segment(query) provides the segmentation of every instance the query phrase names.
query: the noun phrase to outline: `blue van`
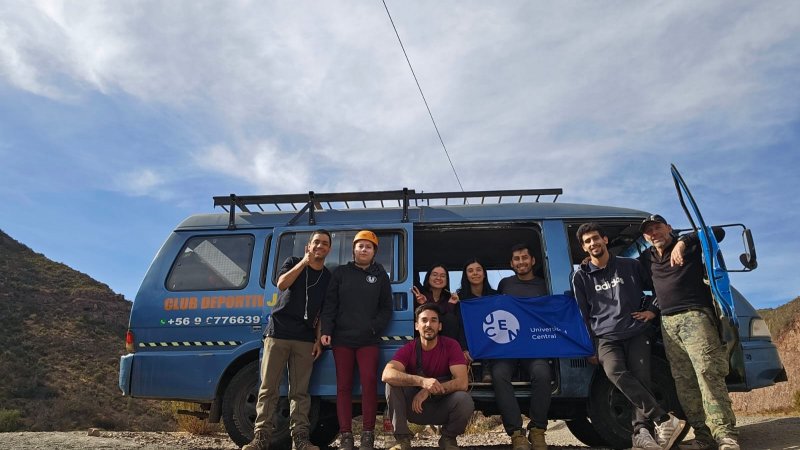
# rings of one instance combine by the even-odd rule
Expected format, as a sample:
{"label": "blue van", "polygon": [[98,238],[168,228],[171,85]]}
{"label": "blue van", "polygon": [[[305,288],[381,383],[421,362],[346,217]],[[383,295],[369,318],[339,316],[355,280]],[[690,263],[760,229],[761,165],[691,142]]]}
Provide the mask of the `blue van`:
{"label": "blue van", "polygon": [[[511,245],[526,241],[535,252],[537,274],[546,281],[551,294],[571,293],[570,277],[584,255],[574,235],[579,224],[595,220],[607,230],[612,254],[635,256],[647,246],[637,228],[648,212],[616,207],[558,203],[561,189],[426,193],[405,190],[352,193],[214,197],[214,203],[226,213],[192,215],[175,228],[153,260],[133,303],[126,341],[127,354],[121,357],[119,385],[124,395],[136,398],[185,401],[199,404],[202,411],[193,413],[213,422],[222,421],[232,440],[240,446],[252,439],[257,392],[259,357],[266,317],[277,299],[277,272],[287,256],[301,256],[310,232],[320,227],[332,231],[332,247],[326,263],[330,269],[351,259],[351,241],[356,232],[364,228],[377,232],[381,243],[377,257],[392,281],[394,315],[382,338],[382,365],[413,335],[413,298],[409,291],[433,262],[445,264],[451,272],[451,283],[457,286],[463,262],[476,255],[485,263],[491,284],[512,273],[509,266]],[[549,418],[565,420],[573,434],[588,445],[630,446],[630,405],[597,368],[581,358],[552,359],[553,397]],[[727,381],[731,391],[749,391],[787,379],[766,325],[746,299],[732,289],[739,326],[731,356],[732,369]],[[311,382],[311,441],[325,447],[337,436],[335,371],[331,352],[326,350],[316,363]],[[656,397],[671,410],[680,409],[662,348],[656,347],[652,369]],[[488,415],[498,413],[491,385],[477,381],[470,384],[476,408]],[[273,448],[291,448],[288,430],[288,400],[279,401]],[[517,384],[520,403],[528,402],[529,393],[525,383]],[[472,368],[474,380],[481,380],[479,363]]]}

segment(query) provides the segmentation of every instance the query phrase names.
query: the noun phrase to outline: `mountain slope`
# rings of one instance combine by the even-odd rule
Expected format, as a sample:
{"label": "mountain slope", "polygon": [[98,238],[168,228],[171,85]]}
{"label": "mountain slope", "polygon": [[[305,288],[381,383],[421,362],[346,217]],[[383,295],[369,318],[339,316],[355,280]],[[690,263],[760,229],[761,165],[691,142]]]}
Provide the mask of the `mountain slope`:
{"label": "mountain slope", "polygon": [[771,411],[800,413],[800,354],[797,350],[800,346],[800,296],[786,304],[774,309],[760,310],[759,314],[764,318],[768,325],[774,342],[777,347],[788,377],[788,381],[766,388],[760,389],[747,393],[731,393],[734,408],[738,411],[753,413]]}
{"label": "mountain slope", "polygon": [[123,397],[118,388],[118,359],[124,348],[124,340],[131,304],[107,286],[63,264],[49,260],[0,231],[0,409],[17,410],[21,413],[20,428],[34,431],[79,429],[94,426],[108,429],[151,430],[172,429],[172,420],[163,413],[160,403],[131,400]]}

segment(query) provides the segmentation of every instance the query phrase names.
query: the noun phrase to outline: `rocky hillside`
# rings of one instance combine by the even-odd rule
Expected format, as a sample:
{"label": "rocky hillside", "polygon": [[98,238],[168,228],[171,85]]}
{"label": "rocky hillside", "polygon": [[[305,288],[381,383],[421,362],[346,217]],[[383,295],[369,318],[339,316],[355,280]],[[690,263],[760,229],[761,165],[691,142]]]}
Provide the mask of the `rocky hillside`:
{"label": "rocky hillside", "polygon": [[735,393],[731,394],[735,410],[748,413],[769,412],[783,412],[800,413],[800,351],[800,296],[792,301],[775,309],[764,310],[758,311],[768,323],[773,339],[778,349],[789,379],[788,382],[779,383],[774,386],[757,390],[749,393]]}
{"label": "rocky hillside", "polygon": [[172,419],[163,412],[161,403],[123,398],[118,388],[118,360],[124,349],[124,340],[131,304],[107,286],[63,264],[51,261],[0,231],[0,421],[7,428],[36,431],[84,429],[88,427],[133,430],[160,430],[173,428]]}

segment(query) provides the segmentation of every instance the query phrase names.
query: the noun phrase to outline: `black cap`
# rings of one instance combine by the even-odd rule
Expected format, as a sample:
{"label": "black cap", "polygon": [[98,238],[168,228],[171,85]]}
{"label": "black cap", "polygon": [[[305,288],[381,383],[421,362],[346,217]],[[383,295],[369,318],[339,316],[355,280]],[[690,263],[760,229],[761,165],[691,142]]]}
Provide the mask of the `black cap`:
{"label": "black cap", "polygon": [[656,214],[653,214],[644,219],[641,224],[639,228],[639,231],[643,233],[646,226],[650,223],[657,223],[668,224],[666,220],[660,215]]}

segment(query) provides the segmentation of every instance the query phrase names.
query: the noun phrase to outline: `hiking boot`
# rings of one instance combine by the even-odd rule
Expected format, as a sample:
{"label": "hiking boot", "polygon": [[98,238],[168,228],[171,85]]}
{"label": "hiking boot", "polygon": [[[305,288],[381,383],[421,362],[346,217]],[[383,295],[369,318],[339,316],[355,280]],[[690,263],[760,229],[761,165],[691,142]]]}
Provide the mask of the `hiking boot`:
{"label": "hiking boot", "polygon": [[632,438],[632,450],[658,449],[662,449],[661,445],[658,444],[649,431],[645,428],[640,428],[637,433],[634,434]]}
{"label": "hiking boot", "polygon": [[719,450],[740,450],[740,446],[734,438],[728,437],[724,437],[718,441],[719,446]]}
{"label": "hiking boot", "polygon": [[531,444],[533,450],[548,450],[545,438],[545,429],[539,428],[530,428],[528,435],[528,439]]}
{"label": "hiking boot", "polygon": [[456,438],[454,437],[450,437],[442,435],[438,442],[439,448],[443,450],[459,450]]}
{"label": "hiking boot", "polygon": [[362,431],[359,450],[374,450],[374,444],[375,436],[374,431]]}
{"label": "hiking boot", "polygon": [[304,433],[299,433],[296,435],[292,436],[293,445],[292,448],[294,450],[320,450],[319,447],[310,442],[308,435]]}
{"label": "hiking boot", "polygon": [[342,432],[340,436],[340,443],[338,449],[341,450],[354,450],[354,440],[352,432]]}
{"label": "hiking boot", "polygon": [[256,431],[253,440],[249,443],[242,447],[242,450],[268,450],[271,440],[269,434],[265,431]]}
{"label": "hiking boot", "polygon": [[524,434],[522,430],[515,430],[511,436],[512,446],[512,450],[531,450],[531,446],[530,443]]}
{"label": "hiking boot", "polygon": [[412,450],[411,441],[410,436],[403,436],[395,435],[395,444],[388,450]]}
{"label": "hiking boot", "polygon": [[716,443],[712,443],[695,439],[690,440],[682,442],[677,446],[681,450],[713,450],[717,447]]}
{"label": "hiking boot", "polygon": [[686,430],[686,421],[678,418],[671,413],[668,413],[669,418],[663,422],[655,424],[656,442],[664,449],[671,449],[674,444],[680,441],[685,434]]}

